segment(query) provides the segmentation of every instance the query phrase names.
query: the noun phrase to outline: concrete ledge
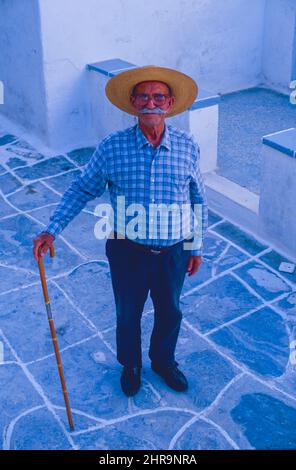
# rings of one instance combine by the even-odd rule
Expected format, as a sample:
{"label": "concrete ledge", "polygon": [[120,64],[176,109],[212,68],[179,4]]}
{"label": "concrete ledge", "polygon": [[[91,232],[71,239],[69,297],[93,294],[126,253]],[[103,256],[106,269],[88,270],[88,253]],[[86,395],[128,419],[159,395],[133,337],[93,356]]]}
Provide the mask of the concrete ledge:
{"label": "concrete ledge", "polygon": [[216,95],[210,92],[203,89],[200,89],[196,100],[189,109],[189,111],[194,111],[194,110],[219,104],[220,99],[221,99],[220,95]]}
{"label": "concrete ledge", "polygon": [[286,249],[290,251],[292,256],[296,257],[296,160],[296,129],[293,128],[263,137],[262,154],[262,178],[259,211],[260,226],[265,235],[283,245]]}
{"label": "concrete ledge", "polygon": [[203,174],[204,178],[208,203],[210,209],[211,209],[221,216],[226,218],[233,223],[251,235],[255,236],[263,245],[267,244],[276,251],[291,261],[296,262],[296,252],[288,246],[280,239],[269,232],[265,231],[260,219],[259,210],[260,201],[259,196],[243,188],[235,183],[212,172]]}
{"label": "concrete ledge", "polygon": [[285,130],[267,135],[262,138],[262,143],[279,151],[296,159],[296,128],[291,128]]}
{"label": "concrete ledge", "polygon": [[88,70],[103,74],[110,78],[114,76],[119,73],[132,68],[136,68],[137,66],[136,65],[120,59],[118,58],[114,58],[116,59],[112,59],[89,64],[86,66]]}
{"label": "concrete ledge", "polygon": [[222,216],[227,218],[234,223],[240,226],[245,230],[250,231],[260,238],[258,219],[259,196],[229,180],[213,172],[203,174],[205,184],[208,203],[210,208],[218,213]]}
{"label": "concrete ledge", "polygon": [[208,187],[233,201],[234,202],[250,211],[256,215],[258,215],[259,209],[259,196],[245,188],[230,180],[213,172],[211,173],[207,173],[204,175],[205,183]]}

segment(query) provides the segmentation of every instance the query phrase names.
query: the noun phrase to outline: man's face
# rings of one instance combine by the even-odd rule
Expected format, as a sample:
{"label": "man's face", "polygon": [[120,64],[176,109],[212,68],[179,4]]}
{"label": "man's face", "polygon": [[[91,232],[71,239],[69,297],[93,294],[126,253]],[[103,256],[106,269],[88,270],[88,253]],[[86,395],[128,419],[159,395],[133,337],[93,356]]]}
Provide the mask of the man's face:
{"label": "man's face", "polygon": [[[166,114],[157,113],[157,111],[169,112],[172,108],[175,101],[175,97],[169,95],[169,89],[167,85],[161,82],[153,81],[147,81],[138,84],[135,89],[134,96],[130,96],[131,103],[136,110],[140,121],[147,126],[155,126],[160,124],[164,121]],[[145,95],[148,95],[148,101],[145,102]],[[162,102],[165,97],[164,103]]]}

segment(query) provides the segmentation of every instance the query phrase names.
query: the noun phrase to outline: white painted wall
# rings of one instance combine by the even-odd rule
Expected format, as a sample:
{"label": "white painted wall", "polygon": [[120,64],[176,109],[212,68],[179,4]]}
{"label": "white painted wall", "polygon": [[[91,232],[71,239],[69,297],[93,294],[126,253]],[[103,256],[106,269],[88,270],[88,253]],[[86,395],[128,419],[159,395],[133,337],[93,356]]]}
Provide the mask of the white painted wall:
{"label": "white painted wall", "polygon": [[138,65],[155,64],[174,67],[193,76],[201,87],[216,92],[223,92],[255,85],[260,79],[264,6],[265,0],[151,0],[147,2],[135,0],[42,0],[40,4],[46,85],[48,104],[49,134],[51,145],[62,148],[92,143],[89,131],[91,124],[88,97],[88,84],[85,64],[107,59],[118,57]]}
{"label": "white painted wall", "polygon": [[296,22],[295,24],[296,8],[296,0],[266,0],[263,49],[262,70],[264,81],[267,85],[282,92],[290,94],[289,84],[292,79],[293,53],[293,44],[295,40]]}
{"label": "white painted wall", "polygon": [[254,86],[265,81],[278,87],[286,86],[291,68],[292,43],[296,0],[151,0],[147,1],[133,0],[0,0],[0,78],[6,87],[6,103],[0,111],[44,138],[46,144],[59,151],[85,145],[94,144],[91,132],[91,107],[89,101],[89,72],[84,68],[87,63],[118,57],[139,65],[156,64],[174,67],[193,76],[201,87],[218,94]]}
{"label": "white painted wall", "polygon": [[47,126],[44,80],[42,62],[42,51],[39,15],[39,0],[0,0],[0,79],[3,83],[4,91],[4,103],[0,107],[0,112],[10,119],[16,122],[40,137],[46,140]]}
{"label": "white painted wall", "polygon": [[200,168],[202,173],[215,171],[217,167],[217,155],[218,133],[218,123],[219,113],[218,104],[215,105],[195,110],[189,112],[189,129],[196,139],[200,148]]}

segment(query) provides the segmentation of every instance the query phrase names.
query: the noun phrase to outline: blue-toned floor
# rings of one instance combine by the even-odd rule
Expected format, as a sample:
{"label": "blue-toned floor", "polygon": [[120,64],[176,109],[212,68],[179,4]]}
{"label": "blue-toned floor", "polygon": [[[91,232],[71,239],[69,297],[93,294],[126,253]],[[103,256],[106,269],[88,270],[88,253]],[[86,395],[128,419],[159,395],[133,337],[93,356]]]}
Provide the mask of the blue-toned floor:
{"label": "blue-toned floor", "polygon": [[55,257],[51,260],[47,254],[44,260],[50,296],[74,419],[75,432],[69,433],[51,341],[37,266],[32,254],[32,239],[42,230],[64,191],[89,158],[93,148],[45,158],[25,143],[11,136],[0,135],[0,321],[0,337],[4,352],[4,360],[0,367],[0,421],[2,448],[7,449],[259,449],[296,448],[296,377],[290,349],[296,326],[296,274],[284,274],[277,270],[283,258],[269,247],[261,244],[218,215],[210,211],[210,225],[205,242],[204,260],[197,274],[186,280],[182,295],[183,322],[176,357],[189,382],[189,390],[185,393],[174,392],[151,370],[147,354],[153,319],[151,299],[147,302],[142,322],[143,340],[143,382],[139,393],[131,399],[122,394],[119,383],[121,368],[115,358],[115,316],[109,269],[103,242],[93,237],[95,201],[89,204],[55,241]]}
{"label": "blue-toned floor", "polygon": [[258,194],[260,190],[261,160],[260,156],[261,138],[265,135],[296,126],[296,105],[291,104],[288,96],[263,88],[252,88],[246,90],[223,95],[219,105],[218,159],[218,169],[217,173]]}

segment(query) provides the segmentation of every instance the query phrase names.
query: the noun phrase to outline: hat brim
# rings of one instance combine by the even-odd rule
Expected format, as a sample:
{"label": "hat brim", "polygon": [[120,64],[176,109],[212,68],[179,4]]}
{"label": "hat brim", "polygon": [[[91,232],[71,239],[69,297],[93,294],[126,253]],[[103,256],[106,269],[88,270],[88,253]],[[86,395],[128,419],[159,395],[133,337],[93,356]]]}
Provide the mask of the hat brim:
{"label": "hat brim", "polygon": [[196,99],[198,92],[198,87],[196,83],[192,78],[185,74],[176,70],[168,68],[155,66],[144,66],[127,70],[111,78],[107,83],[105,89],[106,94],[111,103],[127,113],[134,115],[139,115],[130,102],[130,96],[135,85],[144,81],[160,81],[169,85],[173,95],[176,99],[173,108],[165,117],[170,117],[183,112],[189,108]]}

